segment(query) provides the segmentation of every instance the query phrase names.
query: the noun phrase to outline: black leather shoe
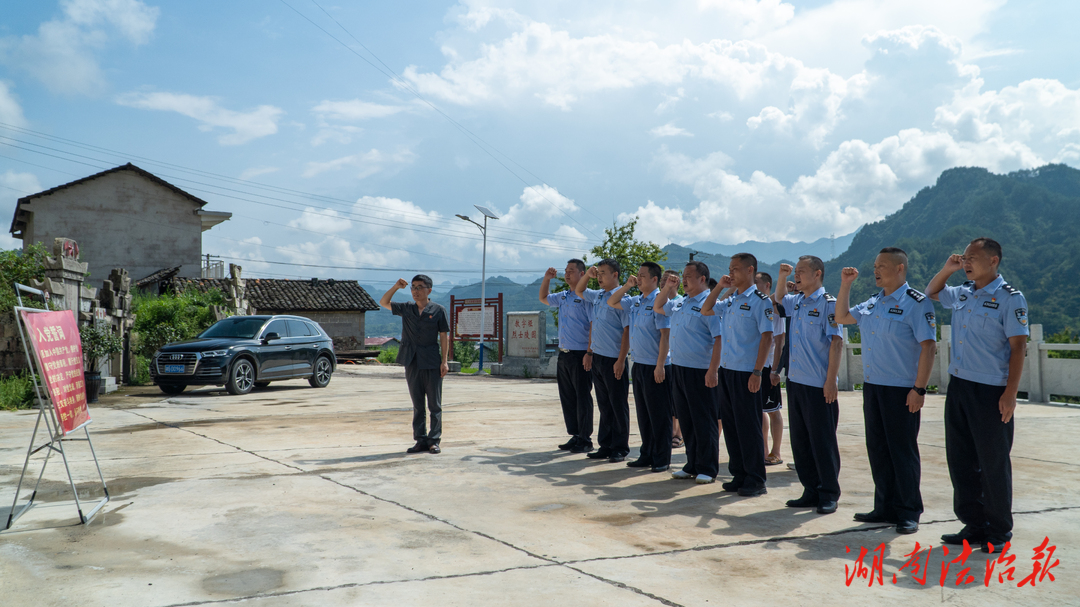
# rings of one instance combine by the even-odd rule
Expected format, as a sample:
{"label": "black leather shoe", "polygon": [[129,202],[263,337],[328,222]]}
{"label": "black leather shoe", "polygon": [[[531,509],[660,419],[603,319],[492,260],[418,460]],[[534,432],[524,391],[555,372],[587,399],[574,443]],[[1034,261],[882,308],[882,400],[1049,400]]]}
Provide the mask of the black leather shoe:
{"label": "black leather shoe", "polygon": [[609,463],[617,463],[625,461],[627,454],[623,452],[612,452],[609,458]]}
{"label": "black leather shoe", "polygon": [[645,461],[647,460],[639,459],[625,463],[627,467],[635,468],[639,468],[650,467],[652,466],[651,462]]}
{"label": "black leather shoe", "polygon": [[763,487],[751,488],[740,488],[737,492],[739,496],[748,497],[754,497],[763,495],[767,493],[766,487],[762,486]]}
{"label": "black leather shoe", "polygon": [[869,523],[895,523],[899,521],[889,520],[889,518],[884,516],[875,511],[872,511],[867,513],[856,513],[854,516],[854,520],[858,522]]}
{"label": "black leather shoe", "polygon": [[818,503],[819,499],[803,496],[797,499],[788,500],[785,505],[790,508],[808,508],[815,507]]}
{"label": "black leather shoe", "polygon": [[611,457],[613,453],[610,449],[603,447],[591,453],[588,453],[587,457],[591,459],[606,459]]}
{"label": "black leather shoe", "polygon": [[989,540],[989,539],[982,543],[981,548],[983,552],[987,553],[1000,555],[1004,551],[1006,542],[1002,540]]}
{"label": "black leather shoe", "polygon": [[974,531],[965,526],[959,533],[951,534],[945,534],[941,536],[941,540],[947,544],[958,545],[962,545],[965,540],[971,545],[980,544],[986,539],[984,534],[977,531]]}
{"label": "black leather shoe", "polygon": [[593,445],[591,441],[585,442],[579,440],[569,451],[572,453],[588,453],[593,451]]}
{"label": "black leather shoe", "polygon": [[558,449],[566,451],[570,451],[578,442],[576,437],[571,437],[569,441],[563,444],[558,445]]}
{"label": "black leather shoe", "polygon": [[919,526],[917,521],[906,520],[904,521],[900,521],[896,526],[896,532],[902,534],[912,534],[918,531]]}
{"label": "black leather shoe", "polygon": [[732,481],[722,483],[721,487],[722,487],[723,491],[728,492],[734,492],[739,491],[741,485]]}
{"label": "black leather shoe", "polygon": [[439,444],[431,444],[428,450],[431,454],[437,454],[441,453],[441,449]]}
{"label": "black leather shoe", "polygon": [[429,446],[427,440],[420,440],[412,447],[407,449],[406,453],[412,454],[417,453],[428,451]]}
{"label": "black leather shoe", "polygon": [[653,472],[663,472],[668,470],[670,466],[668,465],[664,465],[662,466],[655,466],[651,467],[650,471]]}
{"label": "black leather shoe", "polygon": [[817,508],[817,513],[822,514],[831,514],[836,512],[838,505],[836,501],[832,500],[826,500],[820,502]]}

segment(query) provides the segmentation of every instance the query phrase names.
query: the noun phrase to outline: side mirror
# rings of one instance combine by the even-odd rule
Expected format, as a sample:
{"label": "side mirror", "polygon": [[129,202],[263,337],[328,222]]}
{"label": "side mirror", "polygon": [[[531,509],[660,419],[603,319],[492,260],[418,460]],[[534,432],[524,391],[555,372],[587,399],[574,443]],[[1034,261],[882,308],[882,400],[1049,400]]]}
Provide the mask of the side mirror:
{"label": "side mirror", "polygon": [[263,340],[262,338],[263,343],[267,343],[273,340],[280,339],[280,335],[276,332],[271,332],[264,335]]}

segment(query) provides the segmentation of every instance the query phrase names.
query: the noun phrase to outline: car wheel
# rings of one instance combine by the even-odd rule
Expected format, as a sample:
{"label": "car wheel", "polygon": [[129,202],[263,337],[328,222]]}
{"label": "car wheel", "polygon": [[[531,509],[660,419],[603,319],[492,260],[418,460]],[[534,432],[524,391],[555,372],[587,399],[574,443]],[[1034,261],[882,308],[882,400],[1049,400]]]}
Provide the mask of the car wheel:
{"label": "car wheel", "polygon": [[267,381],[262,381],[260,382],[255,382],[254,384],[254,388],[257,389],[263,389],[270,385],[271,382]]}
{"label": "car wheel", "polygon": [[229,393],[235,395],[240,395],[249,393],[254,388],[255,382],[255,370],[254,366],[250,360],[245,358],[241,358],[235,361],[230,372],[226,388]]}
{"label": "car wheel", "polygon": [[308,380],[310,385],[315,388],[323,388],[327,386],[331,379],[333,368],[329,358],[325,356],[320,356],[317,360],[314,366],[314,371],[312,375]]}
{"label": "car wheel", "polygon": [[182,384],[162,384],[158,386],[161,390],[163,392],[170,395],[177,395],[181,393],[186,389],[186,385]]}

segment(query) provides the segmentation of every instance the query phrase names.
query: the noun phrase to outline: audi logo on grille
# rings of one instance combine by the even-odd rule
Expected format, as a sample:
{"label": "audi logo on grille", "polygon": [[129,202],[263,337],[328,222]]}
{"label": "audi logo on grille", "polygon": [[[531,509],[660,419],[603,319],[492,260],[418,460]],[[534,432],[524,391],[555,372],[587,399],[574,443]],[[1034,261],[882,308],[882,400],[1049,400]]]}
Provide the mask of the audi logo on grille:
{"label": "audi logo on grille", "polygon": [[172,360],[181,360],[183,359],[183,355],[179,354],[174,354],[169,358]]}

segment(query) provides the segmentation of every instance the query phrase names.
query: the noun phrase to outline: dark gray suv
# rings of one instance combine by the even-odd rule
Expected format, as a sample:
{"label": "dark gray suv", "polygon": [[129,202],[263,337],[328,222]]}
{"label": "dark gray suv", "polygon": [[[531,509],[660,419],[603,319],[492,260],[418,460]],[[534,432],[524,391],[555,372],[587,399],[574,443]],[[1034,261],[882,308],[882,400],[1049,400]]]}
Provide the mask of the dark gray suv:
{"label": "dark gray suv", "polygon": [[256,388],[264,387],[273,381],[306,377],[312,387],[321,388],[327,386],[337,365],[332,340],[318,323],[302,317],[283,315],[232,316],[216,323],[194,339],[168,344],[156,352],[150,363],[150,372],[155,384],[166,394],[179,394],[189,385],[224,385],[230,394],[245,394]]}

